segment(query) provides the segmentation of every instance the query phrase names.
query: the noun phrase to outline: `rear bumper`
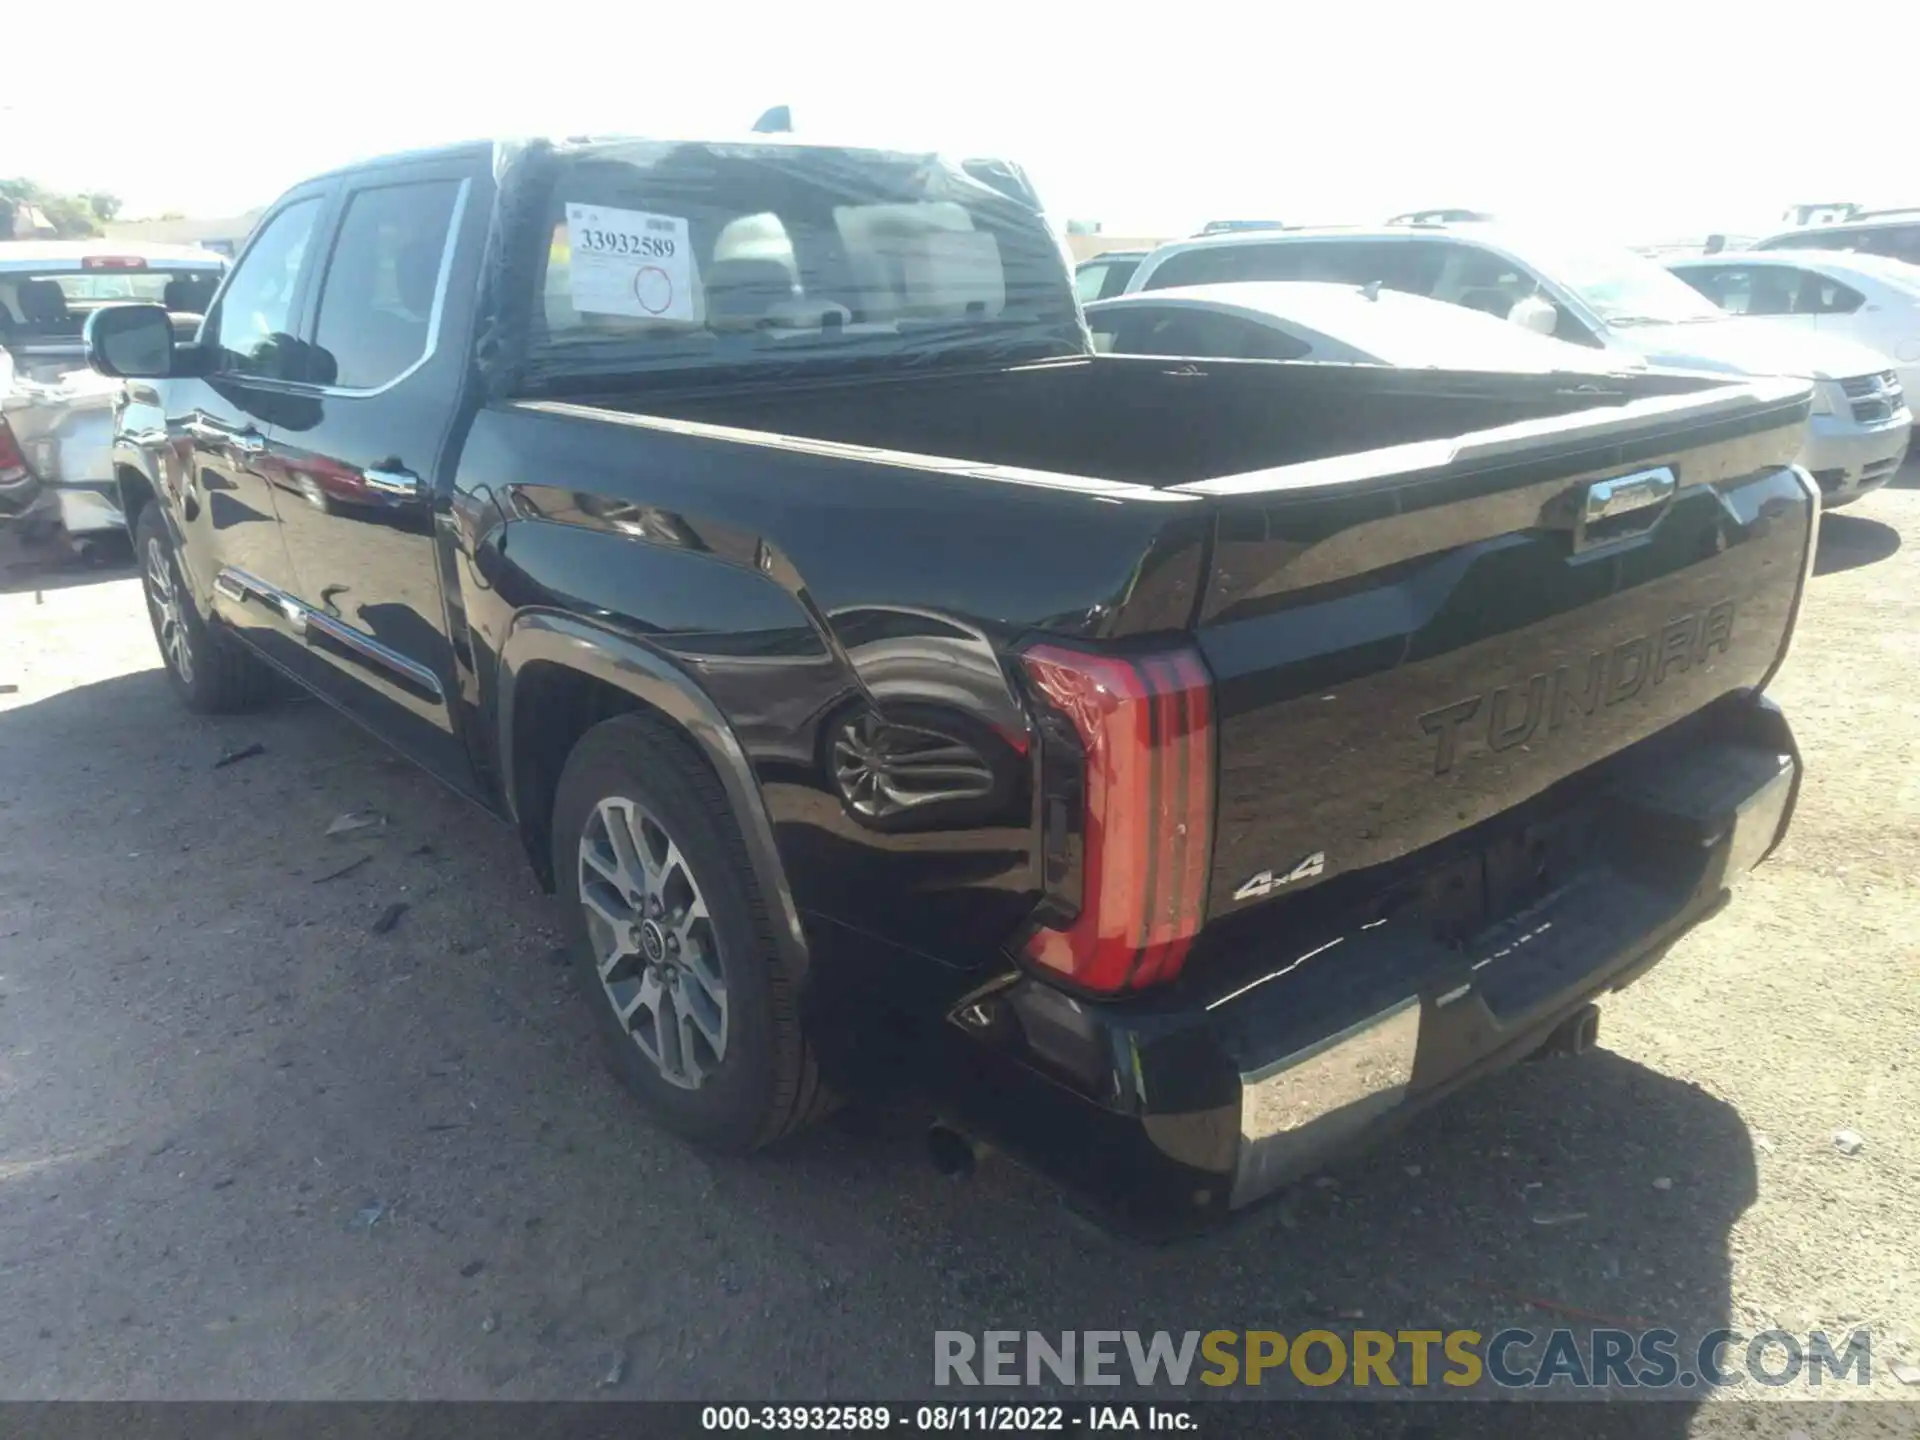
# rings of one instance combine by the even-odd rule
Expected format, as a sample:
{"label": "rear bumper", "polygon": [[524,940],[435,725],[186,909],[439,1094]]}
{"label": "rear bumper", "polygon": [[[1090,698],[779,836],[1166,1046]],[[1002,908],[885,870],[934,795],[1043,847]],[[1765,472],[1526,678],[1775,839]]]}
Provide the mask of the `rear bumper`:
{"label": "rear bumper", "polygon": [[88,389],[74,392],[40,390],[7,396],[6,418],[34,479],[30,484],[15,477],[0,477],[0,518],[21,516],[32,509],[36,514],[55,513],[69,534],[81,535],[124,528],[112,461],[113,395],[108,390]]}
{"label": "rear bumper", "polygon": [[1511,866],[1513,856],[1551,854],[1564,865],[1517,911],[1463,940],[1435,938],[1432,907],[1385,905],[1379,887],[1307,927],[1269,926],[1263,945],[1214,958],[1163,996],[1127,1003],[1082,1001],[1025,974],[969,998],[950,1014],[940,1088],[949,1122],[1066,1183],[1125,1229],[1161,1235],[1213,1225],[1478,1075],[1520,1059],[1595,996],[1636,979],[1682,935],[1725,905],[1731,884],[1768,854],[1786,828],[1798,789],[1799,761],[1786,721],[1770,703],[1741,700],[1709,727],[1622,758],[1606,777],[1479,838],[1477,859],[1456,853],[1394,882],[1393,895],[1443,893],[1465,866]]}
{"label": "rear bumper", "polygon": [[126,526],[117,488],[112,482],[96,483],[59,484],[49,487],[63,527],[72,536],[125,531]]}

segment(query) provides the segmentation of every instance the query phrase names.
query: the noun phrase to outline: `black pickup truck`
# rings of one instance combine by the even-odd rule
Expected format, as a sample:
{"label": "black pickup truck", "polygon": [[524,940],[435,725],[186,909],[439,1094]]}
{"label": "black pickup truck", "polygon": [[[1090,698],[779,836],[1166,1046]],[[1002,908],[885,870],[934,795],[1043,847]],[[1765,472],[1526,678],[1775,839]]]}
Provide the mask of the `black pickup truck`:
{"label": "black pickup truck", "polygon": [[196,711],[255,704],[282,671],[514,826],[574,926],[583,981],[620,1073],[655,1119],[697,1142],[743,1150],[775,1141],[842,1094],[917,1086],[954,1137],[1019,1156],[1148,1232],[1201,1226],[1259,1199],[1339,1146],[1501,1064],[1591,1035],[1594,997],[1640,974],[1778,842],[1800,774],[1790,730],[1762,693],[1785,653],[1815,543],[1816,493],[1791,462],[1811,401],[1806,385],[1655,373],[1499,374],[1092,354],[1063,253],[1016,166],[756,140],[481,144],[372,162],[300,184],[266,213],[190,344],[156,307],[103,308],[88,324],[91,363],[127,381],[115,456],[167,675]]}

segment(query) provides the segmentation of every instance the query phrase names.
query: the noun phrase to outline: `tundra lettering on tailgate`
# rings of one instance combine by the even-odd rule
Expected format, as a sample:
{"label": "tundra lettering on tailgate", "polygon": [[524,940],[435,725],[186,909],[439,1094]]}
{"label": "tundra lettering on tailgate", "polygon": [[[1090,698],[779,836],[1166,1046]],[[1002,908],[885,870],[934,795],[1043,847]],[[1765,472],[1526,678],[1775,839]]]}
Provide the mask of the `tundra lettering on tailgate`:
{"label": "tundra lettering on tailgate", "polygon": [[1484,717],[1487,748],[1500,753],[1565,727],[1576,715],[1591,716],[1598,710],[1628,701],[1661,684],[1671,673],[1687,671],[1716,649],[1725,652],[1730,644],[1735,606],[1729,599],[1700,611],[1672,619],[1657,632],[1634,636],[1591,655],[1583,666],[1564,666],[1531,675],[1523,684],[1502,686],[1425,713],[1418,720],[1424,732],[1435,738],[1434,775],[1443,775],[1453,768],[1463,727]]}

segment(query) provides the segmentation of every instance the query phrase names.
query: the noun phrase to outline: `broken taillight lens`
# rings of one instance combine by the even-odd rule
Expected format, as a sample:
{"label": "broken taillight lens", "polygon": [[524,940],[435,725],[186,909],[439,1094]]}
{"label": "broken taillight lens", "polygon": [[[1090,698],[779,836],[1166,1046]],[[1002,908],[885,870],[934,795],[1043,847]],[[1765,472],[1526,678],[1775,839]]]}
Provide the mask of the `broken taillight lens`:
{"label": "broken taillight lens", "polygon": [[1037,928],[1024,945],[1029,958],[1090,991],[1115,992],[1166,982],[1178,974],[1204,918],[1214,807],[1214,727],[1210,676],[1196,653],[1184,649],[1144,655],[1097,655],[1044,644],[1025,651],[1021,662],[1037,696],[1071,723],[1085,756],[1080,906],[1071,923]]}

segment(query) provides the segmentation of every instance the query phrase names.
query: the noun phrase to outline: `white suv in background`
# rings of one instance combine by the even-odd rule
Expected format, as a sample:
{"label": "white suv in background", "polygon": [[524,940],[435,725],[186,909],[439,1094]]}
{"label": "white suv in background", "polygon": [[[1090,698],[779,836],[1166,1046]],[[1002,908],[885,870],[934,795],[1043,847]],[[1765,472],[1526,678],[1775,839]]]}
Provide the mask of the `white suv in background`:
{"label": "white suv in background", "polygon": [[1913,420],[1888,357],[1844,338],[1797,331],[1770,319],[1730,316],[1661,265],[1624,249],[1585,245],[1494,224],[1258,232],[1191,239],[1160,247],[1139,264],[1127,292],[1247,280],[1327,281],[1353,285],[1376,284],[1484,311],[1562,340],[1654,365],[1737,374],[1791,376],[1815,381],[1814,412],[1798,462],[1815,475],[1829,507],[1852,502],[1892,477],[1906,455]]}
{"label": "white suv in background", "polygon": [[1842,222],[1805,226],[1757,240],[1752,248],[1760,251],[1797,250],[1843,251],[1871,254],[1920,266],[1920,210],[1895,210],[1866,213]]}

